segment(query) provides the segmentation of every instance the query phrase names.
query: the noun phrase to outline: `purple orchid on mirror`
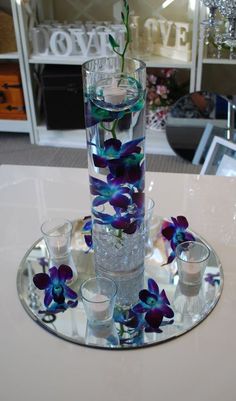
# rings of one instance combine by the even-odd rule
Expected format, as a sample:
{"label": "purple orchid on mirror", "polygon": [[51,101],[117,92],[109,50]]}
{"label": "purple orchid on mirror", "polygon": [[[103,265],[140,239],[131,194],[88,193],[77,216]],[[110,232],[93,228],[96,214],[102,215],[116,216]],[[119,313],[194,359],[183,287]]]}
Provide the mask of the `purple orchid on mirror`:
{"label": "purple orchid on mirror", "polygon": [[[65,265],[60,265],[58,269],[55,265],[49,269],[49,274],[43,273],[38,273],[34,275],[33,280],[34,283],[37,288],[45,291],[44,302],[46,309],[45,311],[40,311],[40,313],[51,312],[56,313],[64,311],[69,308],[73,308],[77,306],[78,302],[77,300],[78,296],[77,293],[67,286],[66,282],[71,280],[73,278],[73,274],[72,270],[69,266]],[[68,302],[65,298],[69,298]]]}
{"label": "purple orchid on mirror", "polygon": [[207,273],[205,279],[205,281],[209,283],[210,285],[214,287],[215,286],[220,284],[220,273]]}
{"label": "purple orchid on mirror", "polygon": [[161,232],[163,236],[170,244],[170,246],[172,250],[168,258],[167,262],[163,264],[163,266],[172,262],[175,258],[176,254],[175,255],[175,250],[178,244],[179,244],[186,241],[195,241],[195,237],[188,231],[187,230],[189,224],[185,216],[179,216],[175,217],[171,217],[172,222],[164,220]]}
{"label": "purple orchid on mirror", "polygon": [[163,333],[161,327],[174,324],[174,313],[170,306],[169,301],[164,290],[160,293],[158,285],[153,279],[148,279],[148,290],[146,289],[141,290],[139,294],[140,301],[138,303],[128,310],[124,310],[119,307],[115,307],[114,318],[115,322],[120,324],[120,329],[117,330],[120,338],[120,343],[142,345],[143,341],[142,333],[145,331],[147,333]]}
{"label": "purple orchid on mirror", "polygon": [[154,332],[161,333],[162,331],[160,327],[164,318],[171,319],[167,324],[171,324],[175,321],[172,318],[174,317],[174,313],[170,306],[170,303],[166,295],[165,290],[159,291],[159,288],[157,284],[151,277],[148,281],[148,289],[141,290],[139,294],[140,302],[133,306],[132,311],[136,314],[145,314],[144,318],[148,325],[144,328],[146,332]]}

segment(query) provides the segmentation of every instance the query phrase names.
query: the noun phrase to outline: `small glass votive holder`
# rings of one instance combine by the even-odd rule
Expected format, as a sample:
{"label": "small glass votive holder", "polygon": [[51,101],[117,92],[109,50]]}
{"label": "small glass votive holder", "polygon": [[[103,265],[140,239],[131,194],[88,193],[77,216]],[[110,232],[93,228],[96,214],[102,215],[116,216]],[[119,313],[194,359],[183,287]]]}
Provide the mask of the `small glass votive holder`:
{"label": "small glass votive holder", "polygon": [[63,264],[70,266],[73,272],[73,282],[77,279],[78,273],[72,257],[71,250],[72,224],[70,221],[62,218],[52,218],[47,220],[42,224],[41,229],[48,251],[50,259],[49,265],[58,267]]}
{"label": "small glass votive holder", "polygon": [[176,252],[177,263],[179,279],[180,282],[187,285],[191,285],[195,286],[201,284],[203,276],[207,263],[208,259],[210,255],[210,251],[208,247],[204,243],[197,241],[186,241],[177,245],[175,252]]}
{"label": "small glass votive holder", "polygon": [[117,293],[117,286],[115,282],[110,278],[102,277],[96,276],[98,277],[93,277],[86,280],[82,283],[80,288],[82,299],[88,322],[92,326],[108,324],[112,321],[115,304],[116,297]]}

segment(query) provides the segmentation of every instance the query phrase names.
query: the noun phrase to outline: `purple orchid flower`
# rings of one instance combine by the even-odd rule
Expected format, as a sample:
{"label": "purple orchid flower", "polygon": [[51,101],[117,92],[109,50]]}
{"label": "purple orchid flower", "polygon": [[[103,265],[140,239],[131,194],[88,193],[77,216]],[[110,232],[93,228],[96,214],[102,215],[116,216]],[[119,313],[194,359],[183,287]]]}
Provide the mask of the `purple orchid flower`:
{"label": "purple orchid flower", "polygon": [[206,278],[205,276],[205,281],[209,283],[210,285],[215,286],[220,284],[220,273],[214,273],[216,274],[211,273],[207,273]]}
{"label": "purple orchid flower", "polygon": [[134,207],[134,211],[130,210],[128,211],[117,208],[114,208],[116,213],[112,215],[97,211],[96,208],[93,208],[93,213],[95,217],[95,221],[93,222],[104,225],[106,224],[111,226],[117,229],[122,229],[124,233],[129,234],[133,234],[140,226],[143,221],[144,215],[144,193],[139,193],[137,192],[132,194],[130,202]]}
{"label": "purple orchid flower", "polygon": [[74,308],[78,305],[78,301],[72,301],[68,300],[70,301],[65,302],[62,304],[61,304],[54,302],[45,310],[39,310],[38,313],[41,314],[47,314],[45,315],[52,314],[56,314],[61,312],[65,312],[68,308]]}
{"label": "purple orchid flower", "polygon": [[92,195],[97,195],[93,200],[93,206],[95,207],[104,204],[108,202],[114,207],[123,208],[121,209],[126,209],[130,203],[131,198],[128,196],[131,192],[130,188],[126,187],[122,187],[114,183],[107,183],[94,177],[90,176],[90,191]]}
{"label": "purple orchid flower", "polygon": [[85,119],[86,127],[90,127],[95,125],[99,123],[100,122],[111,122],[118,119],[122,118],[125,114],[125,112],[124,111],[120,112],[112,112],[98,107],[87,98],[87,100],[85,103]]}
{"label": "purple orchid flower", "polygon": [[95,166],[98,167],[104,168],[108,166],[109,166],[109,161],[114,159],[118,160],[125,157],[135,153],[140,154],[141,150],[141,148],[137,146],[140,142],[144,140],[144,137],[142,137],[128,142],[124,144],[123,145],[121,141],[120,140],[112,138],[105,141],[104,144],[104,148],[101,148],[97,147],[98,153],[99,154],[93,154],[93,158]]}
{"label": "purple orchid flower", "polygon": [[82,228],[82,234],[84,235],[84,239],[86,244],[88,247],[88,251],[85,252],[87,253],[93,248],[92,233],[92,221],[91,216],[87,216],[82,220],[85,222]]}
{"label": "purple orchid flower", "polygon": [[178,244],[179,244],[186,241],[195,241],[195,237],[189,232],[186,229],[188,228],[189,224],[185,216],[177,216],[176,218],[172,217],[171,218],[172,222],[166,221],[163,222],[162,229],[162,234],[166,240],[168,240],[172,249],[172,251],[168,258],[166,265],[172,262],[175,258],[176,254],[175,255],[175,250]]}
{"label": "purple orchid flower", "polygon": [[[77,299],[78,297],[77,293],[67,286],[66,283],[67,281],[72,279],[73,275],[72,269],[66,265],[60,265],[59,268],[54,266],[49,269],[49,275],[45,273],[39,273],[34,275],[33,280],[35,286],[41,290],[45,290],[44,304],[48,311],[53,312],[63,311],[70,307],[75,307],[77,304]],[[71,299],[66,303],[66,298]],[[76,301],[72,301],[70,300],[76,300]],[[52,306],[50,304],[53,302]]]}
{"label": "purple orchid flower", "polygon": [[124,157],[120,157],[119,159],[113,159],[108,161],[108,165],[111,175],[110,181],[121,184],[131,184],[138,189],[142,189],[141,188],[143,184],[144,172],[144,157],[143,153],[133,153],[128,156]]}
{"label": "purple orchid flower", "polygon": [[111,215],[97,211],[94,209],[93,208],[93,213],[95,217],[94,222],[96,224],[106,225],[110,225],[115,228],[124,230],[129,228],[130,223],[130,218],[128,215],[124,215],[117,213],[113,215]]}
{"label": "purple orchid flower", "polygon": [[[141,314],[145,313],[145,319],[148,325],[145,329],[146,332],[155,332],[159,333],[163,331],[160,328],[164,317],[169,319],[173,318],[174,314],[173,310],[169,306],[170,304],[165,292],[163,289],[160,294],[158,284],[152,279],[148,279],[148,290],[146,289],[141,290],[139,294],[140,302],[132,308],[133,312],[137,314]],[[174,320],[172,320],[167,323],[172,324]]]}

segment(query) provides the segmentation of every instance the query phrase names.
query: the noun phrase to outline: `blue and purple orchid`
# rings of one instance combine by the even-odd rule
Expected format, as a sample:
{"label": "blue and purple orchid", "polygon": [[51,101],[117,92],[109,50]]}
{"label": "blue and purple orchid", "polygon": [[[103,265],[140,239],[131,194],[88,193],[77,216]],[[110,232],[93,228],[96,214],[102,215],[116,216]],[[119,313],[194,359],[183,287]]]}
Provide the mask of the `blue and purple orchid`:
{"label": "blue and purple orchid", "polygon": [[172,319],[167,323],[172,325],[173,321],[174,313],[170,306],[170,303],[166,295],[165,290],[159,291],[159,288],[157,284],[151,277],[148,281],[148,289],[141,290],[139,294],[140,302],[135,305],[131,310],[136,314],[145,314],[144,318],[147,324],[145,328],[145,332],[154,332],[161,333],[162,331],[160,327],[163,321],[163,318]]}
{"label": "blue and purple orchid", "polygon": [[[127,312],[123,313],[122,310],[116,309],[115,310],[114,318],[117,323],[128,328],[128,333],[131,336],[144,331],[149,332],[162,333],[161,327],[168,325],[172,325],[174,322],[174,314],[164,289],[160,293],[157,283],[151,277],[148,281],[148,289],[144,289],[140,291],[139,296],[140,301]],[[127,333],[123,328],[121,331],[121,336]]]}
{"label": "blue and purple orchid", "polygon": [[171,217],[172,222],[168,221],[164,221],[162,225],[162,229],[161,231],[163,236],[170,244],[170,246],[172,250],[168,258],[167,262],[163,265],[171,263],[175,258],[176,256],[175,250],[178,244],[179,244],[186,241],[195,241],[195,238],[192,233],[190,233],[187,229],[189,225],[189,224],[185,216],[178,216],[175,218],[176,217]]}
{"label": "blue and purple orchid", "polygon": [[[34,275],[33,280],[34,283],[37,288],[45,291],[44,302],[46,309],[45,311],[40,311],[40,313],[45,313],[50,312],[54,313],[63,312],[69,308],[73,308],[77,306],[78,302],[78,294],[65,284],[73,278],[73,274],[72,270],[69,266],[65,265],[60,265],[58,269],[55,265],[49,269],[49,274],[43,273],[38,273]],[[69,300],[65,301],[67,297]]]}
{"label": "blue and purple orchid", "polygon": [[[141,154],[141,147],[137,146],[140,142],[144,140],[144,136],[137,139],[123,144],[120,140],[113,138],[109,139],[104,142],[104,148],[97,147],[97,154],[93,154],[93,158],[95,166],[103,168],[108,167],[111,160],[115,160],[129,156],[135,154]],[[142,156],[143,159],[143,155]]]}

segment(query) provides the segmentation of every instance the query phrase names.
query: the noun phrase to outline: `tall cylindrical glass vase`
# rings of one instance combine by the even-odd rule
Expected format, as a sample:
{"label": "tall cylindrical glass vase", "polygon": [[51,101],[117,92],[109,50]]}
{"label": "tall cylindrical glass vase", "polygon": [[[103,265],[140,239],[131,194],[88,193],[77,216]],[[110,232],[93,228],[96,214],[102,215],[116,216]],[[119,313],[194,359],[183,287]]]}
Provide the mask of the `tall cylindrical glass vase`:
{"label": "tall cylindrical glass vase", "polygon": [[145,102],[146,70],[144,62],[134,59],[122,59],[118,57],[92,59],[83,65],[83,79],[85,106],[85,116],[87,139],[92,221],[92,237],[93,241],[95,270],[97,275],[108,277],[114,279],[118,286],[117,302],[122,305],[130,305],[137,301],[138,294],[143,284],[144,256],[145,252],[144,204],[145,168]]}

